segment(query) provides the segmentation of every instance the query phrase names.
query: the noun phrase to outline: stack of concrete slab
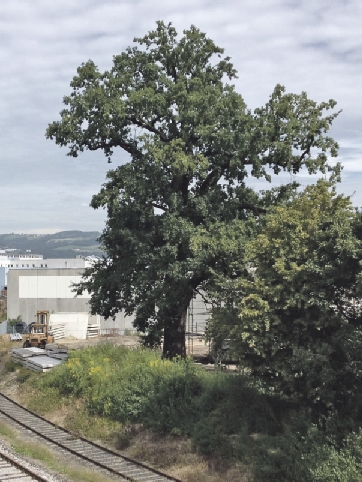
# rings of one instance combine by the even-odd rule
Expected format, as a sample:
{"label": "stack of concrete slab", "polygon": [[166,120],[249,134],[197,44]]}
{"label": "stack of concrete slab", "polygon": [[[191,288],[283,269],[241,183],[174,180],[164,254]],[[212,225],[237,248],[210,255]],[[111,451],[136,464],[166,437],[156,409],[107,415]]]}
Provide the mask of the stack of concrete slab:
{"label": "stack of concrete slab", "polygon": [[12,351],[12,359],[16,362],[20,363],[24,365],[27,358],[32,357],[38,355],[44,354],[44,350],[36,347],[32,347],[28,348],[14,348],[10,351]]}
{"label": "stack of concrete slab", "polygon": [[41,372],[46,372],[62,363],[62,361],[45,355],[41,356],[38,356],[28,357],[24,365],[25,366],[30,369],[34,371]]}
{"label": "stack of concrete slab", "polygon": [[68,358],[67,352],[67,348],[59,347],[53,344],[48,344],[46,350],[35,347],[12,349],[12,356],[13,360],[34,371],[41,372],[46,372],[58,365]]}
{"label": "stack of concrete slab", "polygon": [[56,359],[63,360],[67,360],[68,358],[68,348],[66,347],[59,346],[55,344],[47,344],[46,347],[46,354],[51,357]]}
{"label": "stack of concrete slab", "polygon": [[54,326],[64,325],[64,336],[68,337],[72,336],[79,339],[87,339],[87,329],[89,318],[89,314],[85,312],[60,312],[58,313],[50,313],[50,324],[54,333]]}

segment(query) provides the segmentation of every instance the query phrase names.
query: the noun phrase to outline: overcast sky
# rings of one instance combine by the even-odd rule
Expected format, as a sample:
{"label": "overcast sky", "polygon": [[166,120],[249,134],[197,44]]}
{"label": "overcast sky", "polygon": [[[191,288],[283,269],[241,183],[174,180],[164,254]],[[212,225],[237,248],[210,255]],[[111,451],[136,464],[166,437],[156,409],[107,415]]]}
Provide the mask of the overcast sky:
{"label": "overcast sky", "polygon": [[[63,230],[102,230],[106,213],[89,208],[91,196],[99,191],[108,170],[126,159],[119,153],[111,166],[101,153],[86,153],[75,159],[66,156],[67,149],[58,147],[44,135],[48,123],[59,119],[63,96],[70,92],[69,84],[79,65],[91,58],[102,71],[111,68],[113,55],[119,54],[131,44],[135,36],[142,36],[155,27],[156,20],[171,21],[179,32],[193,24],[203,31],[230,55],[239,75],[235,88],[244,98],[249,108],[253,109],[266,103],[275,85],[280,82],[292,93],[304,91],[317,102],[334,98],[343,111],[334,123],[331,133],[340,145],[340,160],[344,166],[340,191],[352,196],[355,206],[362,206],[362,137],[362,1],[357,0],[171,0],[167,2],[155,0],[2,0],[0,4],[0,59],[2,70],[0,89],[0,233],[51,233]],[[300,174],[295,178],[304,185],[312,180]],[[289,179],[275,178],[275,185]]]}

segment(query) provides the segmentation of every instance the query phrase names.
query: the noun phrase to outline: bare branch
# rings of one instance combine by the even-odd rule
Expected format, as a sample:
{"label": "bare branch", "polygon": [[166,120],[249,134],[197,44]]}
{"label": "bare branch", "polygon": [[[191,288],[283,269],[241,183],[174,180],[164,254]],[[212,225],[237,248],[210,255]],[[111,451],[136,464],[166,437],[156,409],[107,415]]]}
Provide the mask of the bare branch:
{"label": "bare branch", "polygon": [[164,142],[168,142],[169,140],[165,134],[160,130],[155,128],[153,124],[148,123],[142,120],[138,119],[134,116],[128,116],[127,115],[126,120],[132,122],[139,127],[143,128],[159,136],[160,140]]}

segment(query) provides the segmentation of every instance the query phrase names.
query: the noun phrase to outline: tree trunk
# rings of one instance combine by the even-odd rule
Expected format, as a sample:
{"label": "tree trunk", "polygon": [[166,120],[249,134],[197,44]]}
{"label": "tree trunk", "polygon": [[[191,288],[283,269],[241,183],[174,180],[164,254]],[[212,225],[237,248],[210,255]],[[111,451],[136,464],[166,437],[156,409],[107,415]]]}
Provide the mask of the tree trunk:
{"label": "tree trunk", "polygon": [[172,322],[165,323],[164,333],[163,352],[163,357],[166,358],[171,359],[177,356],[184,358],[186,357],[186,348],[185,337],[186,327],[187,311],[187,307],[182,311],[181,315]]}

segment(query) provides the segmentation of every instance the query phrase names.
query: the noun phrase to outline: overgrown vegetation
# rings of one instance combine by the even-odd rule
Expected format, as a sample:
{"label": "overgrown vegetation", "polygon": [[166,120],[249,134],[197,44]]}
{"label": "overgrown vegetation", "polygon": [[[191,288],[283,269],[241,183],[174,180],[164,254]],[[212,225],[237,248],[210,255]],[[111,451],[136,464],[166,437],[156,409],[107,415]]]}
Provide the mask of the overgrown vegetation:
{"label": "overgrown vegetation", "polygon": [[316,422],[336,411],[354,421],[355,431],[360,427],[362,372],[362,349],[361,271],[362,255],[361,216],[354,209],[349,198],[337,194],[334,182],[320,181],[290,196],[289,200],[271,209],[260,219],[254,238],[247,243],[244,257],[234,262],[249,268],[245,276],[220,279],[218,306],[207,333],[219,346],[223,339],[228,339],[234,353],[255,378],[261,381],[274,393],[279,393],[313,410]]}
{"label": "overgrown vegetation", "polygon": [[[21,434],[16,430],[12,428],[4,422],[0,421],[0,436],[11,444],[12,450],[16,453],[23,456],[32,458],[47,468],[55,471],[67,477],[67,480],[75,482],[94,482],[94,473],[93,471],[69,462],[65,464],[63,460],[59,460],[59,454],[54,452],[46,446],[29,440],[24,440],[24,434]],[[97,474],[97,482],[111,482],[111,479],[100,474]]]}
{"label": "overgrown vegetation", "polygon": [[[109,172],[107,181],[91,203],[94,208],[107,208],[108,220],[100,240],[106,256],[86,270],[82,282],[75,287],[76,294],[91,293],[91,311],[111,318],[119,311],[135,315],[134,324],[148,347],[158,347],[163,337],[163,361],[156,352],[139,351],[131,354],[107,347],[84,352],[44,379],[45,390],[58,390],[62,396],[81,400],[89,414],[107,417],[123,425],[140,424],[156,433],[189,437],[196,452],[209,456],[241,461],[253,469],[255,480],[315,481],[320,480],[360,480],[359,453],[361,446],[362,388],[361,275],[362,257],[362,215],[354,210],[348,198],[337,195],[334,183],[340,179],[340,164],[330,164],[330,158],[337,156],[338,144],[327,134],[338,112],[328,113],[337,103],[333,100],[317,104],[305,94],[289,94],[278,84],[266,105],[251,112],[235,89],[224,81],[236,78],[236,71],[223,50],[192,25],[180,38],[172,25],[157,21],[157,29],[134,41],[137,45],[114,57],[113,69],[101,73],[91,60],[81,65],[71,83],[72,93],[65,98],[60,120],[49,125],[46,136],[69,149],[68,155],[76,157],[85,150],[102,150],[109,161],[117,146],[130,154],[129,162]],[[217,306],[207,331],[216,351],[229,345],[249,376],[203,373],[186,358],[185,332],[187,308],[196,291],[201,291]],[[268,179],[280,172],[332,175],[300,192],[295,182],[260,194],[247,183],[249,176]],[[122,432],[118,444],[128,445],[130,434]]]}
{"label": "overgrown vegetation", "polygon": [[[46,413],[63,404],[78,405],[77,412],[78,416],[68,421],[77,432],[84,433],[83,428],[88,436],[99,437],[101,432],[107,433],[112,425],[118,432],[116,438],[119,449],[126,449],[140,432],[151,429],[153,433],[181,441],[188,440],[194,451],[210,461],[223,461],[218,470],[222,472],[233,465],[243,467],[244,479],[241,475],[235,480],[256,481],[350,481],[362,481],[361,461],[362,447],[362,433],[354,433],[341,437],[342,432],[337,419],[329,418],[322,429],[311,422],[310,412],[275,396],[267,395],[253,383],[251,378],[240,373],[210,373],[197,366],[190,359],[162,360],[159,352],[143,349],[133,350],[105,344],[71,353],[68,362],[41,377],[35,376],[30,379],[28,390],[33,390],[29,406]],[[208,480],[205,475],[205,479],[184,477],[185,481]]]}
{"label": "overgrown vegetation", "polygon": [[11,359],[10,359],[4,363],[4,369],[5,373],[9,373],[14,372],[20,368],[21,366],[21,364],[16,362]]}

